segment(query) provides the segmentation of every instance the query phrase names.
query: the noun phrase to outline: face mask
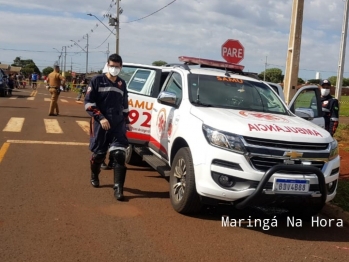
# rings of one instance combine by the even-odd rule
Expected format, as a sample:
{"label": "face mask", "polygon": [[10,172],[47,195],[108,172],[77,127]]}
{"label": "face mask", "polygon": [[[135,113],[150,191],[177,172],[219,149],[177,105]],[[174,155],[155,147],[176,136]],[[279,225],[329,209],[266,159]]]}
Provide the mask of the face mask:
{"label": "face mask", "polygon": [[321,89],[321,94],[322,96],[326,96],[330,94],[330,89]]}
{"label": "face mask", "polygon": [[110,74],[115,77],[116,76],[120,73],[120,68],[109,67],[108,69]]}

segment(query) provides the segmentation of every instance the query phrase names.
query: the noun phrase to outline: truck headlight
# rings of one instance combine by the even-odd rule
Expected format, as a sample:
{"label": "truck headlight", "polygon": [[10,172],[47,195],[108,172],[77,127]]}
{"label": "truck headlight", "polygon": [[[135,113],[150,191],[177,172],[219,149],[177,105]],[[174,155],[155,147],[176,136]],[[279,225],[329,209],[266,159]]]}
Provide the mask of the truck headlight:
{"label": "truck headlight", "polygon": [[339,153],[338,150],[338,144],[336,140],[334,139],[330,144],[330,152],[329,159],[330,161],[337,157]]}
{"label": "truck headlight", "polygon": [[210,144],[221,148],[241,154],[244,154],[246,151],[242,141],[241,141],[240,137],[234,134],[227,133],[225,132],[219,131],[206,125],[202,126],[205,137]]}

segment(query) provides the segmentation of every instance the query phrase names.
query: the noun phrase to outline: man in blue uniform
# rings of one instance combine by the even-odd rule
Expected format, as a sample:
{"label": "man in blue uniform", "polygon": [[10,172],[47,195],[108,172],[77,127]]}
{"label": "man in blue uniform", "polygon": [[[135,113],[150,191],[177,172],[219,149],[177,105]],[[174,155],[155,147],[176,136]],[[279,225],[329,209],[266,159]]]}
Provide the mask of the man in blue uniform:
{"label": "man in blue uniform", "polygon": [[332,136],[334,135],[338,126],[339,120],[339,105],[338,100],[330,95],[330,90],[331,84],[329,80],[325,79],[325,80],[321,81],[321,97],[322,109],[325,122],[325,128],[331,135]]}
{"label": "man in blue uniform", "polygon": [[90,145],[89,147],[92,152],[92,156],[90,161],[91,171],[91,184],[95,187],[99,186],[99,176],[101,165],[105,159],[108,148],[110,156],[114,159],[113,170],[114,168],[114,195],[116,199],[121,201],[124,199],[123,192],[123,188],[126,174],[125,157],[125,150],[129,144],[126,135],[126,130],[129,124],[128,113],[129,113],[128,104],[128,95],[125,81],[118,76],[122,66],[122,58],[116,54],[111,54],[108,59],[108,72],[104,74],[99,75],[92,78],[87,89],[85,100],[85,109],[91,117],[90,126]]}

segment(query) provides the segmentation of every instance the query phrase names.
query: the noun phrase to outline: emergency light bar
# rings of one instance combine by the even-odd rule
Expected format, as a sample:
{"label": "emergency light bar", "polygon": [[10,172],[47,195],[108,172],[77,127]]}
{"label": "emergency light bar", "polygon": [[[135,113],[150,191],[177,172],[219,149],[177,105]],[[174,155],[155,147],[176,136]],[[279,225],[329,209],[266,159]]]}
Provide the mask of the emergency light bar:
{"label": "emergency light bar", "polygon": [[199,58],[183,56],[179,56],[179,61],[181,61],[189,65],[199,65],[202,67],[207,67],[212,68],[223,69],[228,70],[226,69],[238,70],[242,71],[244,68],[244,66],[236,64],[225,62],[213,60]]}

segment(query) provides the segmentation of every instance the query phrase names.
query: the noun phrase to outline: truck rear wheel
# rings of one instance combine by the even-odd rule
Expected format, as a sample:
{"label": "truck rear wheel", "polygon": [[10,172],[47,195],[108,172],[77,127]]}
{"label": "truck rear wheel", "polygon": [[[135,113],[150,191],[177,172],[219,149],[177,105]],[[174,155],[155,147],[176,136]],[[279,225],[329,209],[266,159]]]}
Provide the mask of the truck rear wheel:
{"label": "truck rear wheel", "polygon": [[133,147],[134,146],[130,145],[126,148],[126,155],[125,162],[130,165],[135,165],[137,166],[142,164],[143,162],[142,157],[135,152]]}
{"label": "truck rear wheel", "polygon": [[184,214],[193,214],[198,212],[201,208],[201,203],[200,198],[196,190],[194,168],[190,150],[187,146],[179,150],[176,155],[174,159],[170,174],[170,197],[173,208],[178,212]]}

